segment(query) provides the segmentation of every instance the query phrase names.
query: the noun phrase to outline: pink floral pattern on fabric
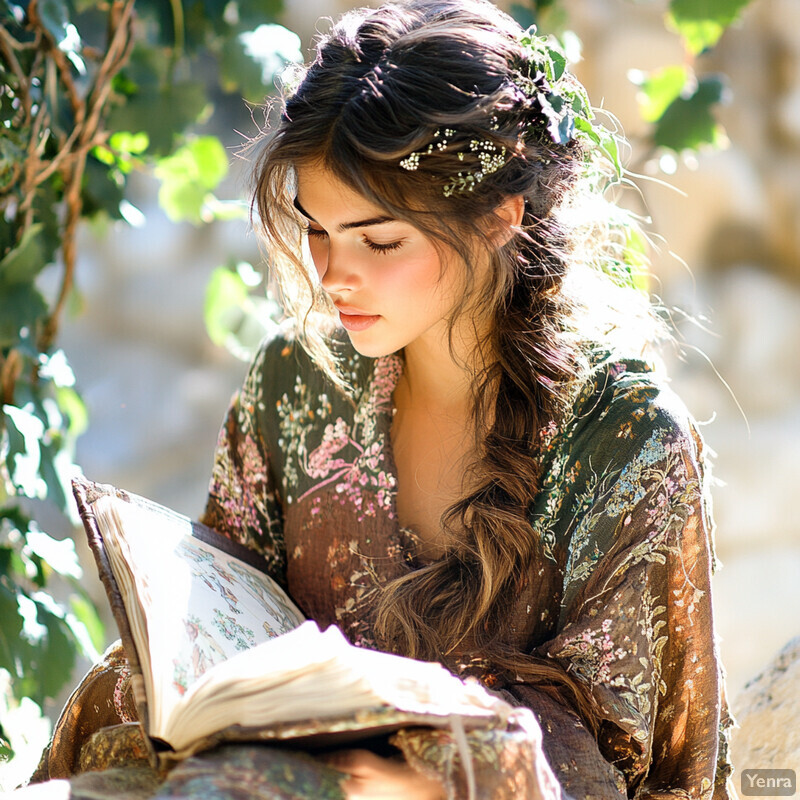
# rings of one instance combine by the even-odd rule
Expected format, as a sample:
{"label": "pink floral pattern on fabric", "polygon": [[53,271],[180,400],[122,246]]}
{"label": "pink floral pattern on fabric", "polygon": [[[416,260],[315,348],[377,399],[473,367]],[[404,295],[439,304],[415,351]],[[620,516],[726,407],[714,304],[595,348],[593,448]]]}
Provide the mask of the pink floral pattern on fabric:
{"label": "pink floral pattern on fabric", "polygon": [[136,717],[130,712],[130,700],[129,696],[131,673],[129,665],[125,662],[118,670],[118,677],[114,689],[113,698],[114,708],[120,719],[121,723],[127,723],[136,721]]}
{"label": "pink floral pattern on fabric", "polygon": [[253,548],[267,559],[272,577],[282,583],[285,566],[282,550],[282,521],[264,444],[259,435],[256,417],[256,412],[261,402],[261,371],[265,354],[263,350],[254,362],[242,388],[234,400],[219,434],[209,489],[209,502],[201,520],[237,541]]}
{"label": "pink floral pattern on fabric", "polygon": [[[394,497],[397,479],[386,469],[386,437],[378,431],[376,416],[391,411],[391,395],[403,368],[398,356],[388,356],[375,361],[372,379],[365,391],[351,423],[340,416],[325,425],[319,445],[309,451],[310,434],[319,419],[329,412],[327,397],[316,407],[303,385],[295,384],[294,402],[286,395],[279,401],[278,410],[282,423],[283,440],[290,460],[294,457],[304,477],[316,480],[295,499],[300,503],[331,484],[342,505],[349,504],[355,509],[358,521],[375,516],[379,509],[394,517]],[[294,495],[301,483],[300,471],[292,471],[285,485],[290,497]]]}

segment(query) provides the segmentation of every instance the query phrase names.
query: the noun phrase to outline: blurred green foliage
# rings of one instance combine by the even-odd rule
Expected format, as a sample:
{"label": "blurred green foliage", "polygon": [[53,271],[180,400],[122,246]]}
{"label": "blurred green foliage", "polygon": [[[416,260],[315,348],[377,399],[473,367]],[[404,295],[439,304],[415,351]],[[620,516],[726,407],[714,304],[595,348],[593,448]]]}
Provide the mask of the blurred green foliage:
{"label": "blurred green foliage", "polygon": [[[140,214],[125,197],[131,174],[146,171],[160,181],[159,202],[170,219],[199,225],[214,219],[243,215],[241,205],[220,201],[214,193],[227,174],[229,156],[222,142],[206,129],[216,106],[233,103],[249,114],[242,97],[255,105],[274,89],[273,78],[287,63],[300,60],[299,37],[275,23],[283,5],[277,0],[0,0],[0,406],[0,668],[10,676],[11,703],[29,697],[39,704],[61,692],[80,653],[95,657],[106,636],[96,610],[81,584],[81,573],[72,539],[57,540],[40,529],[34,518],[41,502],[57,508],[75,523],[69,481],[74,471],[74,443],[89,421],[65,353],[57,347],[59,320],[75,302],[76,230],[83,219],[125,220]],[[0,760],[12,756],[13,731],[0,729]]]}
{"label": "blurred green foliage", "polygon": [[[709,147],[723,148],[728,140],[715,115],[717,107],[729,99],[726,76],[718,74],[697,74],[698,56],[715,45],[728,26],[737,21],[749,0],[670,0],[664,19],[665,27],[678,35],[684,44],[685,57],[681,63],[665,65],[650,73],[632,69],[627,77],[638,87],[637,97],[642,119],[650,125],[645,139],[634,143],[639,161],[652,160],[662,170],[675,167],[677,156]],[[647,276],[647,240],[632,215],[624,213],[613,223],[620,240],[619,258],[601,267],[616,281],[646,291],[649,287]],[[539,34],[548,34],[557,40],[574,61],[580,58],[580,41],[572,29],[572,23],[565,4],[556,0],[531,0],[511,4],[511,12],[522,26],[537,26]],[[622,140],[611,124],[612,129],[602,136],[603,126],[596,126],[594,140],[602,158],[613,166],[611,180],[599,188],[614,186],[624,175],[620,150]]]}
{"label": "blurred green foliage", "polygon": [[667,17],[667,25],[679,33],[691,53],[696,55],[714,46],[727,28],[738,19],[742,10],[751,0],[671,0]]}
{"label": "blurred green foliage", "polygon": [[278,304],[270,298],[264,288],[262,275],[248,262],[238,262],[219,267],[213,272],[206,289],[204,316],[207,332],[214,343],[225,348],[239,359],[249,361],[266,335],[272,330],[281,314]]}
{"label": "blurred green foliage", "polygon": [[[651,124],[649,143],[653,150],[669,151],[676,154],[709,146],[720,147],[725,143],[725,133],[713,114],[716,107],[728,99],[726,78],[722,75],[696,75],[697,57],[715,45],[726,29],[740,18],[741,13],[751,0],[671,0],[664,19],[665,26],[681,37],[687,55],[682,63],[663,66],[649,75],[635,69],[629,77],[639,88],[638,98],[643,119]],[[563,5],[556,0],[532,0],[527,3],[512,3],[512,12],[522,25],[537,25],[541,33],[550,33],[562,40],[573,40],[572,23]]]}

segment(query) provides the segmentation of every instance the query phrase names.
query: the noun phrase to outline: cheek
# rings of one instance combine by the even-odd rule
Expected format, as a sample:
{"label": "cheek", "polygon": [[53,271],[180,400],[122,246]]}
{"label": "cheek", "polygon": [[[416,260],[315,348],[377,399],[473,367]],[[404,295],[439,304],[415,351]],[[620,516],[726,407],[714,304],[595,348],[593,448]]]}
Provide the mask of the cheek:
{"label": "cheek", "polygon": [[437,313],[443,313],[450,309],[463,292],[463,274],[453,265],[443,266],[437,252],[433,252],[415,264],[413,269],[408,276],[409,282],[414,288],[421,308],[426,308]]}
{"label": "cheek", "polygon": [[430,303],[440,296],[447,283],[447,276],[443,275],[438,254],[434,251],[425,251],[401,259],[395,268],[391,270],[391,277],[387,276],[387,280],[391,282],[399,293],[416,295],[419,300]]}

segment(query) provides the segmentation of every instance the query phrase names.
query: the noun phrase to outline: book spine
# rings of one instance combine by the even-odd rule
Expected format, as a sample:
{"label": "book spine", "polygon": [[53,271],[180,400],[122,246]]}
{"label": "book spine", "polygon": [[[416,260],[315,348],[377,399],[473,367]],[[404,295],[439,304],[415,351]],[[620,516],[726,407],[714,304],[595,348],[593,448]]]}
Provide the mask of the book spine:
{"label": "book spine", "polygon": [[129,664],[134,701],[138,714],[151,765],[157,769],[159,765],[158,755],[149,736],[149,724],[148,707],[139,657],[134,642],[121,594],[110,564],[96,519],[93,507],[93,503],[102,496],[112,494],[130,503],[130,498],[123,492],[116,490],[112,487],[95,483],[81,477],[72,480],[72,489],[95,561],[100,579],[108,596],[113,616],[118,627],[124,651]]}

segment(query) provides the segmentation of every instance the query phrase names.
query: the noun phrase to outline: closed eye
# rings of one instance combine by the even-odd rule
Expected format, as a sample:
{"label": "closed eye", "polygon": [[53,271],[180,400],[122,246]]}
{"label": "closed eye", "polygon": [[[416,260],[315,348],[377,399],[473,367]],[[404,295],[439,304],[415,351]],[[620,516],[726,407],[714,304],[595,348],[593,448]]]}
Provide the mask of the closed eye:
{"label": "closed eye", "polygon": [[399,249],[403,244],[402,240],[388,243],[375,243],[366,236],[362,236],[362,240],[367,247],[373,252],[377,253],[386,254],[392,251]]}
{"label": "closed eye", "polygon": [[[398,249],[403,245],[403,240],[387,243],[378,243],[373,241],[365,235],[361,237],[363,242],[372,252],[385,254]],[[323,229],[314,228],[308,225],[304,229],[305,234],[310,237],[320,238],[324,238],[328,237],[328,233]]]}

